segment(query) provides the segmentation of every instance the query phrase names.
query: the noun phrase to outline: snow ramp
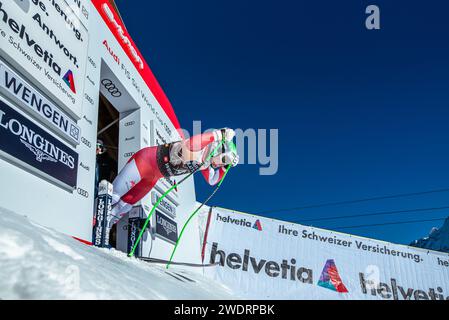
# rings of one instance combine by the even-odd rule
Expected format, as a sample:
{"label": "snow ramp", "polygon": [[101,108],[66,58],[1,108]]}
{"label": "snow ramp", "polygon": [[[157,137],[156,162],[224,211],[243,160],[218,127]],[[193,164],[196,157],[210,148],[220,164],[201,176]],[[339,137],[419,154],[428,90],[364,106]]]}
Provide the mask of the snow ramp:
{"label": "snow ramp", "polygon": [[36,224],[27,218],[0,208],[0,299],[98,299],[102,300],[113,299],[235,299],[236,295],[224,286],[205,278],[197,272],[192,272],[185,268],[173,266],[167,271],[164,265],[156,265],[130,258],[126,254],[114,250],[100,249],[82,244],[68,236]]}

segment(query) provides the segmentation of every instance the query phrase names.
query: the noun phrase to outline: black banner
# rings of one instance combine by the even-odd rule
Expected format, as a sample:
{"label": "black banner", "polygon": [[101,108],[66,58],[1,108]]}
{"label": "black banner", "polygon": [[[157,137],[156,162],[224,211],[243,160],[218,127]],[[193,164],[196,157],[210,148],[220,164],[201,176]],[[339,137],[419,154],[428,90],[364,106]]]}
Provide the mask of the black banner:
{"label": "black banner", "polygon": [[93,241],[94,246],[101,247],[110,247],[109,238],[109,234],[110,230],[109,225],[109,221],[108,217],[110,213],[112,206],[112,197],[107,194],[102,194],[97,197],[96,206],[96,211],[93,230]]}
{"label": "black banner", "polygon": [[[141,230],[142,229],[145,222],[145,219],[143,219],[139,217],[135,217],[133,218],[129,218],[128,223],[128,243],[127,254],[131,253],[132,249],[135,245]],[[143,256],[142,255],[142,238],[137,244],[135,249],[134,256],[139,257]],[[137,210],[141,210],[140,208]]]}
{"label": "black banner", "polygon": [[440,301],[428,301],[424,302],[410,301],[397,301],[393,302],[377,301],[288,301],[279,300],[273,301],[266,300],[262,301],[247,300],[219,301],[192,300],[193,299],[179,300],[126,300],[64,301],[46,301],[42,300],[36,301],[31,300],[17,301],[0,301],[0,305],[5,312],[9,307],[12,313],[20,309],[28,308],[36,314],[47,315],[49,309],[55,310],[59,307],[62,313],[68,310],[74,315],[83,317],[87,308],[100,317],[117,317],[117,310],[150,310],[159,319],[183,320],[188,319],[283,319],[289,320],[296,319],[300,315],[307,319],[312,319],[321,314],[339,315],[346,320],[363,318],[370,310],[381,310],[380,314],[399,314],[405,319],[416,317],[417,314],[431,310],[436,314],[444,314],[447,310],[447,303]]}
{"label": "black banner", "polygon": [[78,154],[50,134],[39,127],[27,118],[2,101],[0,101],[0,150],[67,185],[72,188],[76,188],[77,182],[78,160]]}
{"label": "black banner", "polygon": [[178,240],[178,236],[177,223],[158,211],[156,211],[156,234],[163,239],[167,240],[167,241],[175,244]]}

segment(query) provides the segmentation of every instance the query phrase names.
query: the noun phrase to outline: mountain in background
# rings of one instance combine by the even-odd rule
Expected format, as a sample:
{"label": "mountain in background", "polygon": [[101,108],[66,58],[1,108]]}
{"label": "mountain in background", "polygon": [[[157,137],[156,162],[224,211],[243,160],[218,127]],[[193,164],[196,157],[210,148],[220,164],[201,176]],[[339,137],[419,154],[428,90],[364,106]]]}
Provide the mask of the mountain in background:
{"label": "mountain in background", "polygon": [[441,228],[433,228],[430,233],[428,237],[413,241],[410,245],[416,247],[433,250],[437,251],[448,252],[449,254],[449,218],[447,218],[444,224]]}

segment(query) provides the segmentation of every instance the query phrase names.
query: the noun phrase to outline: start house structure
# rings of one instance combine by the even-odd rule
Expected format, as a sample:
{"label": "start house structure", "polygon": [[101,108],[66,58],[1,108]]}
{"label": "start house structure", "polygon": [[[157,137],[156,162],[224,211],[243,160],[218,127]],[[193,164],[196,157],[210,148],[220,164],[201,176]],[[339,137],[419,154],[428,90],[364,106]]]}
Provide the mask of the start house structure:
{"label": "start house structure", "polygon": [[[0,171],[2,183],[0,189],[0,207],[20,213],[41,224],[55,229],[87,243],[92,243],[92,224],[95,202],[96,140],[101,139],[107,147],[106,162],[110,175],[105,178],[111,181],[134,153],[142,148],[179,140],[179,122],[167,97],[127,31],[113,1],[101,0],[0,0]],[[183,224],[188,217],[177,213],[192,211],[195,204],[195,191],[192,177],[166,198],[153,218],[139,250],[141,255],[165,259],[178,237],[178,226]],[[129,249],[128,239],[133,237],[129,221],[138,222],[146,217],[158,197],[176,182],[162,179],[152,192],[127,216],[118,223],[112,243],[123,252]],[[198,247],[199,239],[198,232],[186,232],[177,257],[184,262],[199,262],[201,253],[182,249],[183,245],[191,248],[193,243]]]}

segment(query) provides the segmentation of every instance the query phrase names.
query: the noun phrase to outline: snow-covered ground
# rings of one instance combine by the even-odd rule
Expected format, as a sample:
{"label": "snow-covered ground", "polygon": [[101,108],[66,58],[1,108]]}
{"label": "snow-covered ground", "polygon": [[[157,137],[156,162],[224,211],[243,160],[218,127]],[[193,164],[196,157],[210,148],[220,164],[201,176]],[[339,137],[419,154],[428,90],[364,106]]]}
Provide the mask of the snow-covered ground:
{"label": "snow-covered ground", "polygon": [[432,250],[445,252],[449,252],[449,217],[441,228],[433,228],[430,233],[429,236],[415,241],[410,244],[413,246]]}
{"label": "snow-covered ground", "polygon": [[67,236],[36,224],[24,217],[0,208],[0,299],[180,299],[233,299],[237,298],[232,292],[221,285],[203,277],[197,273],[173,267],[167,271],[164,266],[155,265],[129,258],[123,253],[117,251],[94,248],[80,243]]}

